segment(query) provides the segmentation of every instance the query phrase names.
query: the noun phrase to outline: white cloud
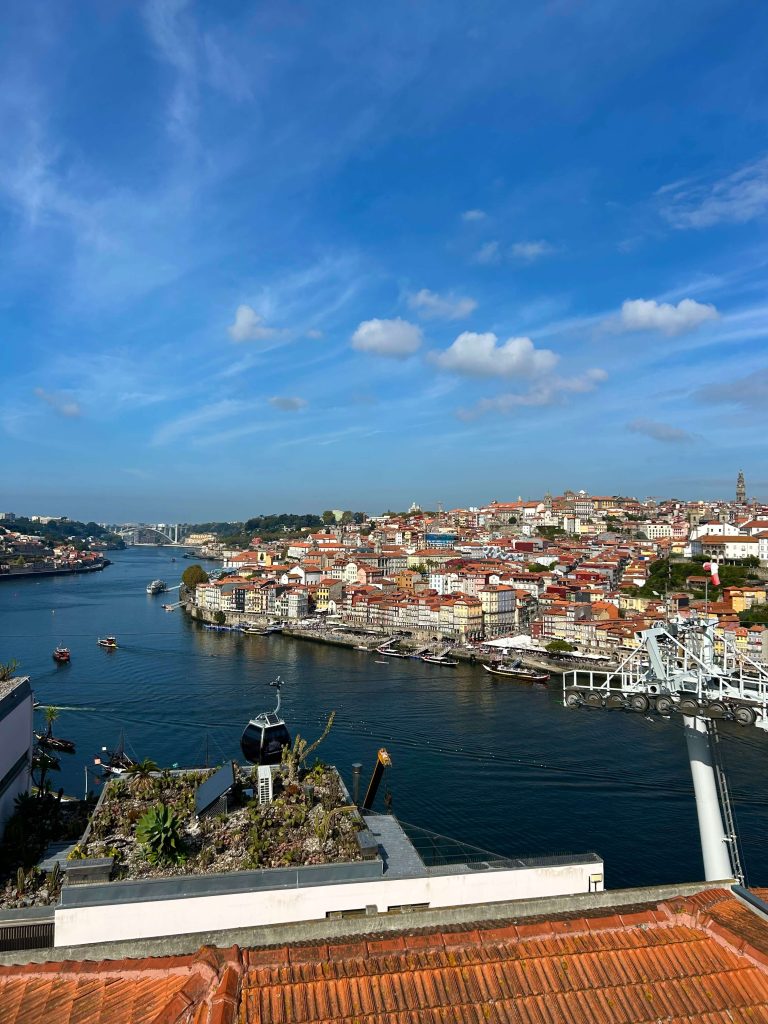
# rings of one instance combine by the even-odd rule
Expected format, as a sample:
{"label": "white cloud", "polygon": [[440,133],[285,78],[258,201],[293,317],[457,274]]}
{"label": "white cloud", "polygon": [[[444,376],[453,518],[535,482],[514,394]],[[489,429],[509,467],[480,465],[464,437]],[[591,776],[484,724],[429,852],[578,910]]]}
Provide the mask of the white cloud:
{"label": "white cloud", "polygon": [[55,410],[58,414],[67,418],[76,418],[80,416],[82,411],[78,402],[72,399],[68,399],[59,394],[47,392],[42,388],[39,387],[34,389],[34,393],[40,400],[48,405]]}
{"label": "white cloud", "polygon": [[276,396],[269,399],[269,403],[274,407],[282,411],[291,412],[296,412],[306,407],[308,403],[305,399],[298,397],[286,397]]}
{"label": "white cloud", "polygon": [[310,329],[306,331],[306,337],[315,340],[321,339],[324,336],[323,331],[316,329]]}
{"label": "white cloud", "polygon": [[263,319],[250,305],[242,304],[237,308],[234,322],[227,328],[232,339],[238,343],[243,342],[269,339],[276,335],[276,330],[263,324]]}
{"label": "white cloud", "polygon": [[484,220],[487,218],[487,214],[481,209],[470,209],[463,212],[461,216],[462,220],[469,223],[474,222],[479,222]]}
{"label": "white cloud", "polygon": [[662,214],[674,227],[682,229],[708,227],[722,222],[745,223],[768,213],[768,156],[746,165],[735,172],[716,182],[707,184],[696,184],[687,180],[670,184],[659,189],[656,194],[662,197]]}
{"label": "white cloud", "polygon": [[472,258],[472,262],[482,265],[490,265],[498,263],[501,257],[500,245],[498,241],[493,240],[482,245],[474,254]]}
{"label": "white cloud", "polygon": [[579,375],[568,378],[552,376],[536,383],[529,391],[521,393],[509,393],[482,399],[472,408],[458,410],[457,416],[467,422],[489,413],[507,415],[520,408],[552,406],[562,401],[567,394],[582,394],[590,392],[607,379],[607,373],[599,368],[592,368]]}
{"label": "white cloud", "polygon": [[511,255],[514,259],[526,262],[533,262],[538,259],[554,252],[554,246],[543,240],[520,242],[513,244],[510,251]]}
{"label": "white cloud", "polygon": [[693,330],[706,321],[718,319],[719,314],[714,305],[700,303],[691,299],[683,299],[676,306],[669,303],[659,303],[654,300],[637,299],[625,301],[622,306],[618,329],[624,331],[658,330],[669,336],[676,336]]}
{"label": "white cloud", "polygon": [[423,338],[421,328],[400,318],[393,319],[372,319],[360,323],[352,336],[352,347],[360,351],[393,358],[405,358],[416,352],[421,345]]}
{"label": "white cloud", "polygon": [[466,318],[477,308],[477,302],[469,297],[458,297],[451,293],[441,295],[426,289],[422,289],[408,297],[408,304],[411,309],[416,310],[423,318],[434,318],[450,320]]}
{"label": "white cloud", "polygon": [[643,418],[638,418],[627,424],[627,431],[644,435],[654,440],[666,443],[686,443],[694,440],[694,436],[684,430],[665,423]]}
{"label": "white cloud", "polygon": [[489,377],[535,377],[551,371],[560,358],[549,349],[537,349],[531,339],[526,337],[510,338],[501,344],[497,344],[499,338],[493,333],[462,332],[447,350],[431,354],[432,361],[442,369],[468,376]]}

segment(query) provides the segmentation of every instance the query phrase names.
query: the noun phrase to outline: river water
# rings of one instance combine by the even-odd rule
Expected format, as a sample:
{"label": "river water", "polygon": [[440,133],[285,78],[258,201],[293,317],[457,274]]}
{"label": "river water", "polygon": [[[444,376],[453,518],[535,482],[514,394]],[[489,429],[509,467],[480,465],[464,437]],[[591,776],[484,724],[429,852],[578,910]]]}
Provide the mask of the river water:
{"label": "river water", "polygon": [[[62,771],[53,781],[75,795],[84,792],[85,772],[103,745],[114,746],[123,727],[129,751],[163,765],[202,765],[207,753],[212,764],[239,755],[239,737],[251,714],[273,707],[274,691],[267,685],[279,674],[284,678],[283,711],[290,730],[315,739],[331,710],[337,711],[334,728],[318,754],[337,765],[349,783],[351,762],[362,761],[365,784],[380,745],[387,748],[393,760],[378,799],[390,792],[393,810],[403,821],[509,857],[595,850],[606,859],[606,885],[613,887],[701,880],[703,873],[686,746],[679,722],[622,713],[564,709],[556,679],[549,688],[527,686],[489,676],[478,665],[449,668],[396,659],[377,665],[375,655],[276,635],[264,637],[212,632],[161,606],[176,595],[147,596],[145,585],[156,577],[175,585],[187,563],[164,549],[132,548],[111,554],[114,564],[95,574],[0,583],[0,662],[15,658],[31,678],[37,700],[63,708],[55,732],[77,743],[77,755],[62,755]],[[768,851],[766,847],[768,736],[725,726],[722,745],[750,884],[767,884]],[[59,642],[72,650],[71,664],[57,667],[50,656]],[[97,636],[116,634],[121,648],[111,653],[96,646]]]}

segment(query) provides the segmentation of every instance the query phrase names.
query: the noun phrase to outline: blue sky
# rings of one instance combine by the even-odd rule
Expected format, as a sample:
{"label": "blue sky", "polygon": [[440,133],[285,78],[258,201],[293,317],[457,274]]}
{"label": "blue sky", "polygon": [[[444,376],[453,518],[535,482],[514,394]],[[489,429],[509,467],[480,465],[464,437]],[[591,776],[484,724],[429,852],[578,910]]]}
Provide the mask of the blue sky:
{"label": "blue sky", "polygon": [[742,467],[751,493],[767,498],[768,312],[768,68],[760,42],[768,37],[768,6],[740,0],[495,2],[287,3],[88,0],[29,4],[8,0],[0,49],[0,351],[4,387],[0,415],[0,503],[4,509],[107,520],[198,521],[286,510],[455,505],[582,487],[600,493],[700,496],[729,494]]}

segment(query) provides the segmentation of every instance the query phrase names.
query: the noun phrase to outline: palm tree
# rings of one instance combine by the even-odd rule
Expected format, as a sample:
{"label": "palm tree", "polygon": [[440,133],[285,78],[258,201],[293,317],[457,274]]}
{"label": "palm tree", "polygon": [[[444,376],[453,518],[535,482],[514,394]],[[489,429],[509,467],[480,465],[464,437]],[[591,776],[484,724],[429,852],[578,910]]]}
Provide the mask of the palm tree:
{"label": "palm tree", "polygon": [[45,718],[47,726],[46,737],[51,738],[53,734],[53,725],[59,716],[59,709],[54,706],[48,706],[45,710]]}
{"label": "palm tree", "polygon": [[153,760],[146,758],[139,762],[133,764],[127,769],[127,773],[130,777],[132,788],[136,791],[137,795],[145,795],[150,792],[153,785],[152,773],[159,771],[158,766]]}

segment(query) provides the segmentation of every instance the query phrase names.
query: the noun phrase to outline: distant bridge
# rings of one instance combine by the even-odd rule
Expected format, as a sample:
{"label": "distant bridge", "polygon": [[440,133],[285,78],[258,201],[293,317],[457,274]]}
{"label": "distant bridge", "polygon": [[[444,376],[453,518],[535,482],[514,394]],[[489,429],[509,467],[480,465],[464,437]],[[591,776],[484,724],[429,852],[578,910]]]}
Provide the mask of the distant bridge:
{"label": "distant bridge", "polygon": [[[139,546],[143,545],[154,546],[159,545],[184,546],[180,540],[179,534],[181,529],[179,524],[124,524],[116,533],[128,544],[132,546]],[[141,540],[146,535],[154,536],[155,540]]]}

